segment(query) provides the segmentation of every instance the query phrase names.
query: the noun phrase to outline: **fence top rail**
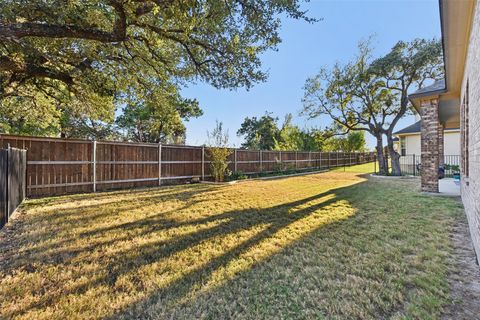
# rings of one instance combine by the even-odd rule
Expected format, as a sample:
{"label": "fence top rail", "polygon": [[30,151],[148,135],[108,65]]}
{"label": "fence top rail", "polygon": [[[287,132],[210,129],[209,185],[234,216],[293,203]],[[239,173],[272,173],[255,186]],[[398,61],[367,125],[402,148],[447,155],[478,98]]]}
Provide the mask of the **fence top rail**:
{"label": "fence top rail", "polygon": [[21,151],[26,151],[24,152],[28,151],[25,149],[13,147],[8,147],[4,148],[0,147],[1,150],[10,150]]}
{"label": "fence top rail", "polygon": [[[159,143],[137,142],[122,141],[92,140],[72,138],[43,137],[37,136],[16,135],[6,134],[0,134],[0,139],[12,139],[25,140],[49,142],[70,143],[90,144],[94,141],[98,144],[109,145],[118,145],[151,147],[158,148]],[[372,151],[362,152],[322,151],[294,150],[267,150],[253,149],[233,148],[229,148],[232,152],[237,149],[237,152],[249,152],[280,153],[284,154],[305,153],[309,153],[313,154],[317,153],[326,154],[369,154],[373,153]],[[208,146],[198,146],[174,144],[162,144],[162,148],[195,149],[199,149],[208,148]]]}

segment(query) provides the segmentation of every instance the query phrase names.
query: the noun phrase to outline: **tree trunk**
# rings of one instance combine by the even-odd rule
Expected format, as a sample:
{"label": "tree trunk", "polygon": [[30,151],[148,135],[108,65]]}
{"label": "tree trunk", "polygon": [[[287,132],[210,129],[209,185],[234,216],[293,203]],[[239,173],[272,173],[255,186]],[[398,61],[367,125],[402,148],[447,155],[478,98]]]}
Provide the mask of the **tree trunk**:
{"label": "tree trunk", "polygon": [[386,175],[387,173],[386,159],[385,158],[383,148],[383,141],[382,136],[383,135],[380,134],[376,135],[377,143],[376,149],[379,168],[379,170],[378,174],[381,175]]}
{"label": "tree trunk", "polygon": [[397,176],[401,176],[400,158],[401,157],[399,153],[395,151],[394,146],[393,138],[391,133],[386,133],[387,139],[387,145],[388,151],[391,161],[392,175]]}

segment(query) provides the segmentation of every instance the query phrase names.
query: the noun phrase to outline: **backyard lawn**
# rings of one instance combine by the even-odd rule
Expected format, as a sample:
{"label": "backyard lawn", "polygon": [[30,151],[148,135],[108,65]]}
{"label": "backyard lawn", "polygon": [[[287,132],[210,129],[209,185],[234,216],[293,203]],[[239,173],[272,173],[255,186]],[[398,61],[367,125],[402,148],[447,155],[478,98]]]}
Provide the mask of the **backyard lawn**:
{"label": "backyard lawn", "polygon": [[371,165],[317,174],[274,180],[242,182],[234,185],[218,186],[200,184],[29,200],[13,222],[0,232],[0,318],[48,319],[81,318],[155,318],[159,319],[286,318],[396,318],[436,318],[449,300],[448,274],[453,271],[451,235],[453,226],[464,218],[461,205],[457,200],[424,196],[418,193],[418,180],[395,180],[368,178],[355,171],[368,171]]}

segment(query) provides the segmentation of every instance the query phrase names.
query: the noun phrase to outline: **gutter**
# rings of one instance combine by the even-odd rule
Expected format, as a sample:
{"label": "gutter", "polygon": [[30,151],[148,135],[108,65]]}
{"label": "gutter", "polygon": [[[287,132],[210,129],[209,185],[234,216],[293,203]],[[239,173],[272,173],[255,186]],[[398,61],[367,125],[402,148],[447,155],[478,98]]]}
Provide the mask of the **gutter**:
{"label": "gutter", "polygon": [[441,35],[442,50],[444,66],[443,65],[444,73],[444,79],[445,83],[444,92],[448,91],[447,90],[447,82],[446,61],[445,47],[444,30],[444,22],[443,15],[444,17],[443,10],[443,4],[442,0],[439,0],[439,15],[440,19]]}

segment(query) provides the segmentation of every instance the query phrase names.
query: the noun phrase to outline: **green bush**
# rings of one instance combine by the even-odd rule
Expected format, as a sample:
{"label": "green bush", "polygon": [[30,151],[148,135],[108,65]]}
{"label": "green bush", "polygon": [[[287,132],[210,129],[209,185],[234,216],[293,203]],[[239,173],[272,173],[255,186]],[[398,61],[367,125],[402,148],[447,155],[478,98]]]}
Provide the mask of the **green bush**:
{"label": "green bush", "polygon": [[224,181],[225,177],[230,175],[232,173],[228,169],[228,156],[232,153],[230,149],[226,148],[218,147],[208,147],[208,153],[210,162],[211,172],[213,177],[216,182],[220,182]]}
{"label": "green bush", "polygon": [[248,176],[242,172],[240,171],[239,171],[231,173],[228,177],[228,179],[232,181],[235,180],[243,180],[248,179]]}

